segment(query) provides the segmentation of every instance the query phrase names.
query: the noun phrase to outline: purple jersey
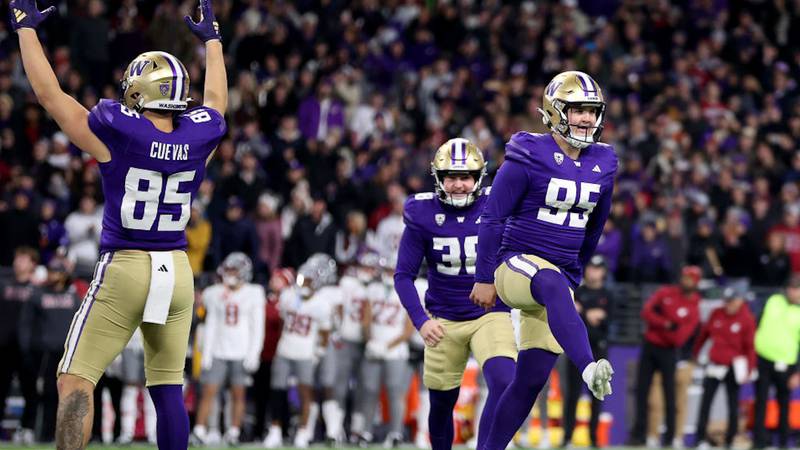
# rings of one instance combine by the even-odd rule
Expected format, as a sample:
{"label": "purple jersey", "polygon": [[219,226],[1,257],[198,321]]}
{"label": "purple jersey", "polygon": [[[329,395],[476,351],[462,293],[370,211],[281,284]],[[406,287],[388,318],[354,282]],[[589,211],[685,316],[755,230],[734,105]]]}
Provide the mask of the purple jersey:
{"label": "purple jersey", "polygon": [[608,215],[618,163],[613,147],[599,142],[582,149],[576,161],[566,156],[556,143],[552,135],[517,132],[506,145],[506,160],[499,170],[493,184],[493,192],[481,217],[480,242],[478,253],[476,281],[488,283],[494,281],[494,271],[501,261],[518,254],[534,254],[559,267],[575,288],[580,283],[582,270],[594,251]]}
{"label": "purple jersey", "polygon": [[[413,282],[419,271],[423,258],[427,261],[428,287],[425,297],[426,308],[434,316],[456,321],[472,320],[486,313],[484,309],[474,304],[469,298],[474,283],[475,263],[478,240],[478,223],[490,190],[486,188],[473,204],[464,208],[455,208],[444,204],[432,193],[419,193],[406,200],[404,212],[405,229],[401,239],[395,276],[395,285],[402,302],[408,311],[414,325],[419,329],[428,318],[422,309]],[[499,301],[492,311],[510,311],[505,304]]]}
{"label": "purple jersey", "polygon": [[186,248],[185,228],[190,216],[190,205],[204,177],[206,160],[227,131],[224,119],[216,110],[201,106],[186,111],[175,117],[175,130],[170,133],[161,132],[147,119],[116,101],[101,100],[92,110],[89,116],[89,127],[107,146],[111,154],[111,161],[100,164],[105,201],[100,248],[102,252],[125,249],[152,250],[169,250]]}

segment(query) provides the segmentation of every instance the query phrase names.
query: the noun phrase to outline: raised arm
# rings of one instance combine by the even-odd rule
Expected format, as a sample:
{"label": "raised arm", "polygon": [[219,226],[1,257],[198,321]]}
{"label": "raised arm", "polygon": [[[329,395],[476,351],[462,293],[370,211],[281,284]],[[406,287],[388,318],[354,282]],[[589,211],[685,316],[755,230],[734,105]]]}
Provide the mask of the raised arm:
{"label": "raised arm", "polygon": [[63,92],[38,39],[35,28],[54,11],[56,7],[51,7],[43,11],[39,11],[34,0],[15,0],[10,3],[11,22],[19,37],[20,49],[24,70],[35,94],[40,104],[53,118],[72,143],[82,150],[90,154],[100,162],[110,161],[111,157],[108,148],[89,128],[88,119],[89,112],[76,100]]}
{"label": "raised arm", "polygon": [[200,0],[200,22],[194,22],[192,18],[187,15],[184,19],[191,31],[205,43],[206,53],[206,64],[204,94],[204,106],[214,109],[224,116],[227,108],[227,99],[228,95],[227,78],[218,23],[211,7],[211,0]]}

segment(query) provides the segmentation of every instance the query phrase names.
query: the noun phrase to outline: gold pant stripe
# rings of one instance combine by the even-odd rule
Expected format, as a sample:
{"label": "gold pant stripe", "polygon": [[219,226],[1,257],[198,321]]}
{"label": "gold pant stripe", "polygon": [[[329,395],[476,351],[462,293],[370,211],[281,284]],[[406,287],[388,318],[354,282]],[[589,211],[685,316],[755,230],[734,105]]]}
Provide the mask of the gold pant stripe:
{"label": "gold pant stripe", "polygon": [[[58,373],[64,373],[68,371],[82,332],[98,291],[103,281],[105,275],[106,269],[113,258],[113,252],[108,252],[103,255],[95,270],[91,285],[78,311],[73,318],[69,333],[67,334],[65,353],[62,362],[62,366]],[[77,323],[80,323],[80,327],[77,333],[74,333]]]}

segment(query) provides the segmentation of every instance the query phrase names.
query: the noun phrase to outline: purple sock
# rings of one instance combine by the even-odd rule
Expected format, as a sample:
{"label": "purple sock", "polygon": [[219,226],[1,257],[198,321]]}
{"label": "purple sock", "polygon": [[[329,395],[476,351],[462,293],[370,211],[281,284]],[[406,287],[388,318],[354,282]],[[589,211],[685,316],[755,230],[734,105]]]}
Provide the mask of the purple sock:
{"label": "purple sock", "polygon": [[500,398],[495,408],[495,412],[490,430],[483,447],[478,446],[478,450],[505,450],[508,444],[528,416],[539,393],[546,382],[559,355],[540,349],[527,349],[519,352],[514,378]]}
{"label": "purple sock", "polygon": [[482,448],[489,434],[492,420],[495,414],[497,404],[506,388],[511,382],[513,378],[515,369],[515,363],[513,359],[506,357],[495,357],[489,359],[484,363],[482,371],[488,387],[488,394],[483,411],[481,415],[478,431],[477,448]]}
{"label": "purple sock", "polygon": [[458,398],[460,388],[457,388],[445,391],[429,389],[430,409],[428,421],[430,438],[432,450],[450,450],[454,439],[453,418],[453,410]]}
{"label": "purple sock", "polygon": [[160,385],[148,387],[155,408],[157,417],[157,442],[159,450],[184,450],[188,449],[189,425],[189,419],[184,405],[181,385]]}
{"label": "purple sock", "polygon": [[587,330],[574,305],[567,281],[563,274],[551,269],[544,269],[536,273],[532,280],[530,289],[534,299],[546,307],[548,324],[553,335],[563,349],[568,358],[574,363],[581,373],[594,360],[588,338]]}

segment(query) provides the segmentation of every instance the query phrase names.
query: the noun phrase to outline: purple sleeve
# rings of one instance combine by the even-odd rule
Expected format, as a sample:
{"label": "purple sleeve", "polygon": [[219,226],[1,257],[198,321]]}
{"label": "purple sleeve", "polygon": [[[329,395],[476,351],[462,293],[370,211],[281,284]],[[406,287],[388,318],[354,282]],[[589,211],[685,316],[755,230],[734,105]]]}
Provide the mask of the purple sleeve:
{"label": "purple sleeve", "polygon": [[394,278],[396,291],[413,324],[418,330],[429,318],[422,305],[414,283],[420,268],[424,253],[424,242],[420,232],[407,225],[402,235],[398,253],[398,259]]}
{"label": "purple sleeve", "polygon": [[587,225],[584,240],[579,252],[578,258],[582,268],[585,267],[589,260],[593,255],[597,246],[600,237],[609,214],[613,189],[613,183],[600,197],[596,206],[590,215]]}
{"label": "purple sleeve", "polygon": [[497,254],[500,247],[506,220],[526,193],[529,182],[527,173],[523,165],[511,160],[506,160],[499,169],[492,185],[491,192],[480,219],[478,238],[478,244],[475,281],[482,283],[492,283],[494,279],[494,272],[497,266]]}

